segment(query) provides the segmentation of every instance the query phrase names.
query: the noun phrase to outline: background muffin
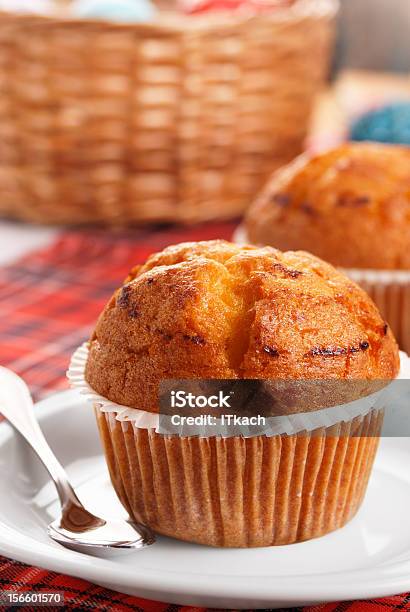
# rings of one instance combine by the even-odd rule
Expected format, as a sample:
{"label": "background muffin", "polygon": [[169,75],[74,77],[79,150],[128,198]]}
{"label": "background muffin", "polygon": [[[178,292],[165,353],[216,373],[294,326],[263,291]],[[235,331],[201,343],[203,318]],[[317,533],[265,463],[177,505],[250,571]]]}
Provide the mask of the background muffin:
{"label": "background muffin", "polygon": [[370,143],[347,143],[327,152],[316,155],[304,155],[275,173],[264,191],[250,208],[244,222],[246,240],[256,244],[270,244],[282,249],[306,249],[335,265],[346,268],[346,272],[367,290],[391,325],[398,340],[406,351],[410,350],[410,244],[410,148]]}
{"label": "background muffin", "polygon": [[[241,247],[221,241],[177,245],[149,258],[146,264],[133,270],[123,287],[116,292],[101,316],[91,340],[85,378],[96,392],[116,403],[152,412],[157,410],[158,385],[161,379],[192,378],[392,379],[398,374],[399,362],[397,346],[391,332],[367,294],[336,270],[308,253],[282,253],[272,248]],[[379,411],[330,428],[332,435],[325,438],[326,429],[305,435],[243,438],[189,438],[166,436],[119,421],[95,407],[113,484],[130,514],[163,534],[215,546],[260,546],[289,543],[321,535],[345,524],[356,512],[364,495],[376,448],[382,419]]]}
{"label": "background muffin", "polygon": [[410,149],[406,148],[370,143],[347,143],[325,153],[312,156],[304,155],[275,173],[267,187],[247,213],[245,222],[248,239],[255,244],[270,244],[282,249],[306,249],[335,265],[348,268],[397,269],[410,270]]}

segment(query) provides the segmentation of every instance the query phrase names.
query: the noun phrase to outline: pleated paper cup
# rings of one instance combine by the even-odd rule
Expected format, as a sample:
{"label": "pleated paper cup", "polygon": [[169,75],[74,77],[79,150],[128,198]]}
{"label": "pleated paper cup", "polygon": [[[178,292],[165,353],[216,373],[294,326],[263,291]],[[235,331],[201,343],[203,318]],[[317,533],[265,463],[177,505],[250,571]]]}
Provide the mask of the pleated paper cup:
{"label": "pleated paper cup", "polygon": [[165,436],[148,429],[138,428],[131,422],[117,420],[115,413],[103,411],[97,406],[95,412],[112,482],[120,500],[133,519],[148,525],[158,533],[182,540],[218,547],[253,547],[289,544],[318,537],[344,526],[356,514],[364,497],[377,448],[384,412],[375,410],[350,422],[333,426],[332,433],[325,429],[303,434],[253,437],[210,438]]}
{"label": "pleated paper cup", "polygon": [[[120,499],[132,518],[153,528],[157,533],[200,544],[222,547],[252,547],[289,544],[321,536],[343,526],[356,514],[364,497],[379,441],[385,406],[374,400],[367,402],[366,409],[359,413],[354,403],[305,414],[307,421],[294,414],[286,423],[286,433],[250,436],[193,436],[165,435],[159,432],[159,415],[115,404],[94,391],[85,380],[84,373],[89,347],[84,344],[74,353],[68,374],[72,386],[79,389],[93,405],[112,483]],[[410,378],[410,358],[402,352],[399,378]],[[335,422],[333,411],[339,416],[339,422]]]}
{"label": "pleated paper cup", "polygon": [[[381,270],[359,269],[340,268],[341,271],[353,280],[365,290],[373,300],[384,318],[388,322],[401,349],[410,354],[410,271],[404,270]],[[245,244],[250,243],[245,228],[241,225],[235,230],[232,240],[238,244]]]}

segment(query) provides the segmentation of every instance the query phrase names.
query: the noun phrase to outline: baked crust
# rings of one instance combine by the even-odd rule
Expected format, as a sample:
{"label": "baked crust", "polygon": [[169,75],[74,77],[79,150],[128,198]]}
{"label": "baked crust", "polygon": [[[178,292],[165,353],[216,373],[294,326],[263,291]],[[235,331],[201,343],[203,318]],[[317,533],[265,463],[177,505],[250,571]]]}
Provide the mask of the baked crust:
{"label": "baked crust", "polygon": [[275,173],[265,189],[250,208],[246,216],[245,225],[249,241],[255,244],[272,245],[283,250],[292,249],[307,250],[335,265],[347,268],[400,269],[410,270],[410,148],[372,143],[347,143],[322,154],[314,155],[305,154]]}
{"label": "baked crust", "polygon": [[150,257],[145,265],[134,268],[122,287],[114,294],[101,315],[90,341],[90,350],[85,375],[89,384],[101,395],[120,404],[153,412],[157,411],[158,384],[163,379],[198,378],[277,378],[322,379],[330,378],[375,379],[393,379],[399,370],[398,348],[392,334],[370,298],[353,282],[321,260],[305,252],[281,252],[270,247],[239,246],[220,240],[176,245]]}

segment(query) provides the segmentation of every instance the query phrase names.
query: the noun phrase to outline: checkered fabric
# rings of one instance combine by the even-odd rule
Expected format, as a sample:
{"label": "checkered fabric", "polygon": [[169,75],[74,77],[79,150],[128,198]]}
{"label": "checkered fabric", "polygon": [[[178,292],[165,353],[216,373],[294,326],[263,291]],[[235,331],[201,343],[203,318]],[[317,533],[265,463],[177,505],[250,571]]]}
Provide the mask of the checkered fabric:
{"label": "checkered fabric", "polygon": [[[152,252],[179,241],[209,239],[217,237],[230,238],[234,226],[228,222],[185,229],[160,229],[129,232],[78,231],[66,232],[49,248],[32,254],[0,270],[0,362],[23,376],[29,385],[35,398],[39,399],[52,392],[67,388],[65,373],[71,352],[88,337],[97,316],[113,291],[121,282],[134,264],[141,262]],[[195,612],[203,609],[191,607],[182,607],[144,600],[113,592],[80,579],[58,574],[0,557],[0,590],[33,591],[45,592],[55,590],[64,592],[69,609],[112,611]],[[372,609],[410,610],[410,594],[372,601],[335,603],[302,608],[306,611],[323,612],[368,611]]]}

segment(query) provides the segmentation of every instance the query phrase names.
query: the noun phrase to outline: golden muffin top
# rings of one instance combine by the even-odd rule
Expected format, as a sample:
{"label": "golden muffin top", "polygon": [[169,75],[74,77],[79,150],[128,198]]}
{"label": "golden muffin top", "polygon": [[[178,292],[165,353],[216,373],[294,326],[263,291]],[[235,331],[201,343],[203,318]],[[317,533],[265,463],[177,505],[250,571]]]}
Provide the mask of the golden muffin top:
{"label": "golden muffin top", "polygon": [[391,332],[372,301],[356,284],[321,260],[305,252],[282,252],[270,247],[239,246],[220,240],[179,244],[149,257],[145,265],[135,267],[121,288],[113,295],[100,317],[90,341],[90,349],[86,370],[86,380],[96,391],[110,400],[130,407],[157,411],[158,383],[164,379],[202,378],[238,379],[284,378],[315,379],[337,378],[390,379],[397,375],[399,364],[398,348]]}
{"label": "golden muffin top", "polygon": [[281,249],[301,249],[310,251],[335,265],[347,268],[400,269],[410,270],[410,148],[372,143],[347,143],[324,153],[315,155],[304,155],[275,173],[265,189],[250,208],[245,219],[247,237],[253,244],[272,245]]}

